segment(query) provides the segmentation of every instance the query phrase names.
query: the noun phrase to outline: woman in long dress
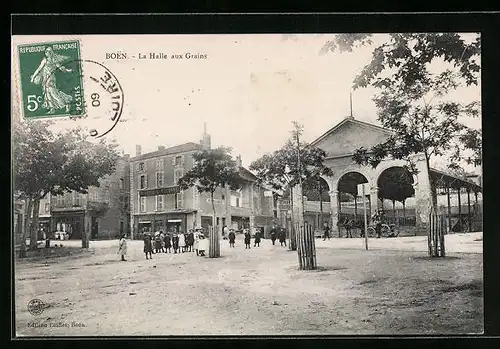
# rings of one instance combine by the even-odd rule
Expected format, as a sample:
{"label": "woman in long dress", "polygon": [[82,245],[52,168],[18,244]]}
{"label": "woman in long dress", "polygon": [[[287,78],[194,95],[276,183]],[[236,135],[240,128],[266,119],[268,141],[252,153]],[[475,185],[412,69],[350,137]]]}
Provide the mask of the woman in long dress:
{"label": "woman in long dress", "polygon": [[208,252],[209,248],[209,240],[205,238],[206,237],[202,234],[200,234],[200,238],[198,246],[200,256],[205,256],[205,253]]}
{"label": "woman in long dress", "polygon": [[183,252],[181,253],[185,252],[186,241],[185,240],[185,235],[183,233],[179,233],[178,235],[179,241],[179,249]]}
{"label": "woman in long dress", "polygon": [[72,69],[67,68],[62,65],[64,62],[68,62],[71,58],[54,53],[51,47],[47,47],[45,50],[45,56],[38,67],[30,78],[32,83],[42,86],[43,101],[42,106],[44,109],[48,109],[48,114],[53,114],[58,109],[64,108],[67,113],[70,109],[70,104],[73,100],[73,97],[58,89],[57,85],[55,72],[58,70],[68,73],[72,72]]}

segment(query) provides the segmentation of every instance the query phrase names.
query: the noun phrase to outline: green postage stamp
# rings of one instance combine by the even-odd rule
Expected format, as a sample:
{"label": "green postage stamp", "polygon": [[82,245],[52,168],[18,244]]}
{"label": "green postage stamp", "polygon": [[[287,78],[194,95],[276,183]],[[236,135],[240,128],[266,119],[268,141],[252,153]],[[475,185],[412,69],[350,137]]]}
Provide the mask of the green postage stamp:
{"label": "green postage stamp", "polygon": [[18,45],[20,83],[23,113],[25,118],[31,119],[67,116],[82,116],[85,112],[83,96],[82,67],[80,52],[80,44],[78,40],[67,41]]}

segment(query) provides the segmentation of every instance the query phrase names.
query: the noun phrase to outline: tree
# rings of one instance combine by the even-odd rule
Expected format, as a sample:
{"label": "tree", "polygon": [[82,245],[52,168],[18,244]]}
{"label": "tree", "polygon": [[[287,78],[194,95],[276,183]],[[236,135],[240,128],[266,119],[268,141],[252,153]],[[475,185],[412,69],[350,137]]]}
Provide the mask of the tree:
{"label": "tree", "polygon": [[[228,185],[233,189],[239,189],[243,182],[239,174],[239,170],[231,156],[231,149],[227,147],[219,147],[215,149],[204,150],[194,153],[193,156],[195,162],[193,168],[178,180],[178,184],[182,190],[196,186],[199,193],[205,192],[210,194],[213,213],[213,225],[215,225],[216,217],[216,211],[214,199],[214,194],[217,188],[222,188]],[[215,228],[210,233],[210,243],[209,258],[215,258],[220,257],[220,248],[219,235]]]}
{"label": "tree", "polygon": [[[292,134],[292,139],[289,139],[283,147],[271,153],[266,154],[251,163],[250,170],[255,171],[259,182],[265,183],[275,189],[286,193],[301,181],[305,182],[312,178],[316,178],[320,176],[331,176],[333,171],[324,164],[326,152],[322,149],[311,146],[306,143],[300,142],[299,162],[297,145],[294,141],[296,134]],[[292,250],[296,250],[296,242],[293,235],[290,240]],[[296,124],[293,133],[298,131]]]}
{"label": "tree", "polygon": [[[85,131],[80,128],[65,132],[53,133],[49,128],[51,123],[35,121],[13,121],[13,146],[14,172],[13,179],[14,189],[20,192],[23,198],[27,200],[26,222],[25,227],[30,233],[30,249],[36,249],[37,245],[39,207],[41,199],[45,198],[49,193],[53,195],[61,195],[67,192],[75,191],[81,193],[87,193],[88,186],[99,186],[99,179],[113,172],[118,155],[115,149],[117,144],[109,144],[102,140],[97,143],[89,142]],[[20,256],[25,257],[25,245],[26,231],[22,232]],[[82,247],[88,247],[88,241],[82,236]]]}
{"label": "tree", "polygon": [[[465,86],[478,85],[480,67],[477,61],[480,54],[480,40],[478,35],[469,45],[459,34],[450,33],[406,34],[389,34],[389,40],[374,49],[371,60],[354,80],[354,88],[374,87],[380,91],[374,98],[378,113],[378,119],[384,127],[393,130],[393,134],[385,141],[369,149],[359,148],[353,157],[354,161],[360,164],[370,164],[375,167],[385,158],[406,159],[412,154],[423,153],[427,168],[432,157],[446,155],[450,150],[455,139],[470,134],[471,130],[458,121],[461,116],[479,116],[479,102],[474,102],[467,104],[446,100],[448,93],[458,88],[465,82]],[[337,36],[323,47],[322,53],[339,49],[341,52],[350,51],[359,46],[372,44],[371,35],[361,34],[348,34]],[[437,213],[436,187],[429,174],[432,210]],[[432,65],[437,62],[445,63],[447,68],[437,72],[432,72]],[[411,163],[409,168],[414,169]]]}

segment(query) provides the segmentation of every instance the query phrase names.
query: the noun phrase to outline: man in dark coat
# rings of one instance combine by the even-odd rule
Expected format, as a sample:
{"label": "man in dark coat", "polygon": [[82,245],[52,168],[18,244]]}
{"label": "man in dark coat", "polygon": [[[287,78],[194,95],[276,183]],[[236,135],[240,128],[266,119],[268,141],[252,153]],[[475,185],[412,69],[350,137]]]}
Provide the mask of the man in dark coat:
{"label": "man in dark coat", "polygon": [[245,249],[250,249],[250,245],[251,235],[249,229],[245,229],[244,238],[245,245]]}
{"label": "man in dark coat", "polygon": [[187,238],[187,245],[189,249],[189,252],[193,252],[194,238],[194,234],[193,230],[189,230],[189,232]]}
{"label": "man in dark coat", "polygon": [[[144,250],[143,250],[146,256],[146,260],[147,259],[152,259],[152,254],[153,250],[152,243],[152,238],[149,233],[145,233],[143,238],[144,242]],[[149,258],[148,257],[149,254]]]}
{"label": "man in dark coat", "polygon": [[166,233],[164,237],[165,249],[165,253],[171,253],[172,244],[171,241],[171,237],[169,233]]}
{"label": "man in dark coat", "polygon": [[286,246],[286,232],[284,228],[283,227],[279,233],[279,239],[281,246]]}
{"label": "man in dark coat", "polygon": [[234,249],[235,237],[235,233],[233,229],[231,229],[228,235],[230,247],[233,247]]}
{"label": "man in dark coat", "polygon": [[270,231],[270,237],[273,245],[275,245],[276,237],[276,230],[275,226],[273,226]]}
{"label": "man in dark coat", "polygon": [[177,253],[177,251],[179,248],[179,238],[177,234],[174,234],[174,235],[172,239],[172,243],[174,251],[174,253]]}
{"label": "man in dark coat", "polygon": [[257,231],[256,229],[254,240],[254,247],[260,247],[261,237],[261,232],[259,228]]}
{"label": "man in dark coat", "polygon": [[330,228],[327,222],[325,222],[324,225],[323,229],[324,233],[323,240],[324,241],[328,238],[329,241],[330,239]]}

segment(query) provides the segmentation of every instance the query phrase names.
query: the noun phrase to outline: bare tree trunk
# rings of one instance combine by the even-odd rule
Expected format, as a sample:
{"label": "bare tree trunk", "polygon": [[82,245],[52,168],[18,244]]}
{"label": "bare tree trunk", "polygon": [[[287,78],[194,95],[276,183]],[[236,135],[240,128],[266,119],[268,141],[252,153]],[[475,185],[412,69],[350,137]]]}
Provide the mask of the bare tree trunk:
{"label": "bare tree trunk", "polygon": [[26,257],[26,236],[30,233],[27,233],[31,231],[30,225],[31,219],[31,214],[33,206],[33,203],[31,198],[27,198],[25,202],[26,202],[26,207],[24,221],[24,226],[22,230],[21,228],[21,244],[19,253],[19,257],[22,258]]}
{"label": "bare tree trunk", "polygon": [[214,192],[211,192],[211,198],[213,213],[213,228],[211,232],[209,232],[209,239],[210,243],[209,250],[209,257],[211,258],[215,258],[220,257],[220,250],[219,233],[218,228],[216,225],[216,212],[214,200]]}
{"label": "bare tree trunk", "polygon": [[318,187],[320,203],[320,220],[319,229],[321,229],[323,222],[323,205],[322,192],[323,192],[321,183],[322,182],[318,181],[319,186]]}
{"label": "bare tree trunk", "polygon": [[293,251],[297,250],[297,248],[295,224],[296,223],[293,217],[294,216],[293,211],[294,213],[293,206],[293,188],[290,187],[290,205],[292,213],[291,216],[291,226],[290,233],[289,250]]}
{"label": "bare tree trunk", "polygon": [[37,248],[39,224],[39,216],[40,198],[41,197],[37,196],[33,199],[33,216],[31,224],[30,237],[30,250],[36,250]]}
{"label": "bare tree trunk", "polygon": [[437,194],[436,185],[432,179],[430,173],[430,169],[429,156],[425,153],[426,164],[428,173],[428,179],[430,187],[431,201],[431,211],[429,219],[429,227],[428,240],[430,248],[429,249],[429,255],[432,257],[444,257],[444,251],[445,249],[444,238],[440,235],[444,234],[440,222],[440,217],[438,211],[437,198]]}

